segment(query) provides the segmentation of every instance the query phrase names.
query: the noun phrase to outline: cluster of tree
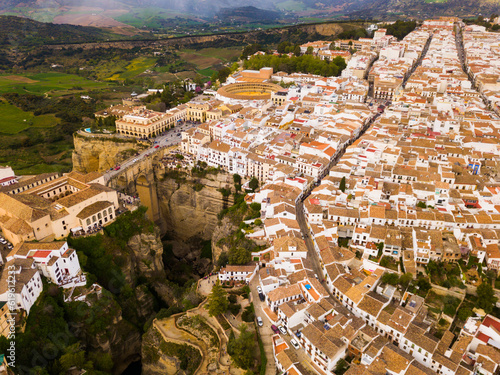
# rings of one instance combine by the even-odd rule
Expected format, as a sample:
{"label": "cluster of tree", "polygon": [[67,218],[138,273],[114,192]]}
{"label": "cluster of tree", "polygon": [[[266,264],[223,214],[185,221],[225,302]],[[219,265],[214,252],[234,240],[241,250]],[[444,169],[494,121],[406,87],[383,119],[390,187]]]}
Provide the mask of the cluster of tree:
{"label": "cluster of tree", "polygon": [[255,363],[255,353],[258,352],[256,343],[257,341],[254,332],[248,330],[248,328],[243,322],[240,328],[240,335],[236,338],[232,330],[227,345],[227,352],[231,357],[235,365],[239,368],[247,370],[253,368]]}
{"label": "cluster of tree", "polygon": [[[113,367],[113,361],[109,353],[87,347],[87,339],[92,335],[104,335],[113,324],[115,310],[118,305],[106,290],[100,299],[96,299],[90,306],[82,302],[65,303],[62,290],[54,286],[45,286],[44,291],[39,299],[30,312],[24,333],[18,332],[16,336],[16,369],[22,373],[49,374],[58,374],[67,373],[70,368],[75,366],[93,373],[110,373]],[[0,351],[6,353],[11,341],[3,336],[0,339]]]}
{"label": "cluster of tree", "polygon": [[286,56],[263,55],[253,56],[248,60],[244,62],[244,67],[247,69],[254,69],[258,70],[263,67],[272,67],[276,71],[283,71],[290,74],[295,72],[315,74],[325,76],[338,76],[346,66],[345,60],[339,56],[331,61],[326,60],[322,60],[316,57],[306,54],[306,55],[290,57]]}
{"label": "cluster of tree", "polygon": [[337,37],[339,39],[352,39],[357,40],[368,36],[368,31],[364,28],[351,28],[353,29],[346,30],[338,34]]}
{"label": "cluster of tree", "polygon": [[293,44],[287,41],[285,41],[278,44],[277,48],[277,52],[281,54],[285,54],[292,53],[296,56],[300,56],[301,54],[300,44]]}
{"label": "cluster of tree", "polygon": [[476,293],[477,291],[477,307],[484,310],[488,314],[492,312],[496,305],[497,300],[498,300],[496,296],[492,286],[490,282],[484,280],[477,288]]}
{"label": "cluster of tree", "polygon": [[28,18],[24,18],[13,16],[6,16],[2,15],[0,18],[0,28],[2,31],[0,38],[0,45],[13,46],[32,46],[49,44],[70,43],[79,43],[125,39],[123,35],[112,33],[99,28],[40,22]]}
{"label": "cluster of tree", "polygon": [[99,105],[96,100],[84,100],[77,96],[71,97],[50,99],[43,96],[30,94],[6,93],[2,95],[9,103],[18,107],[24,111],[31,112],[36,116],[44,114],[54,114],[63,121],[74,123],[81,123],[83,117],[93,118],[96,110],[98,109]]}
{"label": "cluster of tree", "polygon": [[102,128],[102,127],[106,128],[115,127],[116,123],[116,117],[114,116],[109,116],[105,117],[98,117],[95,122],[95,124],[98,128]]}
{"label": "cluster of tree", "polygon": [[[114,352],[120,340],[125,343],[128,337],[143,333],[151,322],[156,311],[160,310],[163,317],[183,310],[175,306],[167,307],[156,294],[151,283],[158,281],[139,275],[137,280],[128,282],[121,271],[121,265],[126,265],[127,243],[134,234],[154,231],[154,224],[145,217],[145,208],[140,208],[134,212],[122,215],[112,224],[104,229],[106,234],[83,238],[68,238],[71,247],[76,249],[82,269],[86,272],[89,286],[97,281],[103,288],[100,298],[93,295],[86,296],[90,304],[78,301],[64,302],[62,289],[45,284],[43,293],[30,312],[24,333],[16,333],[16,368],[20,373],[51,374],[66,374],[71,367],[75,366],[79,369],[84,369],[89,373],[98,374],[111,373],[114,366],[110,351],[99,350],[99,343],[110,341]],[[136,295],[138,288],[142,290],[141,295],[152,301],[154,306],[145,308]],[[0,352],[5,353],[10,345],[10,340],[0,336]],[[179,358],[185,358],[184,367],[191,356],[177,353]],[[123,319],[116,324],[116,318],[120,314]],[[143,314],[150,309],[151,315]]]}
{"label": "cluster of tree", "polygon": [[170,108],[174,107],[180,104],[185,103],[192,99],[195,95],[195,93],[187,90],[186,86],[182,82],[179,81],[175,82],[166,83],[163,87],[163,92],[157,92],[148,96],[142,100],[144,103],[153,105],[155,104],[159,104],[158,110],[163,111]]}
{"label": "cluster of tree", "polygon": [[382,282],[392,285],[396,286],[397,285],[401,286],[402,289],[405,290],[413,279],[413,275],[410,273],[406,273],[400,276],[396,273],[390,273],[386,272],[381,278]]}
{"label": "cluster of tree", "polygon": [[417,24],[416,21],[407,21],[397,20],[395,23],[382,25],[383,26],[381,27],[386,29],[388,35],[392,35],[400,40],[402,39],[416,28]]}
{"label": "cluster of tree", "polygon": [[250,44],[244,47],[242,53],[240,57],[241,60],[245,60],[250,56],[254,54],[259,51],[267,52],[267,49],[263,48],[261,44],[257,43],[253,43],[255,44]]}
{"label": "cluster of tree", "polygon": [[477,18],[473,19],[464,19],[463,22],[469,25],[472,24],[483,26],[492,31],[496,31],[500,30],[500,25],[498,24],[494,24],[494,19],[498,17],[498,14],[492,14],[489,19],[490,20],[486,20],[483,16],[478,16]]}

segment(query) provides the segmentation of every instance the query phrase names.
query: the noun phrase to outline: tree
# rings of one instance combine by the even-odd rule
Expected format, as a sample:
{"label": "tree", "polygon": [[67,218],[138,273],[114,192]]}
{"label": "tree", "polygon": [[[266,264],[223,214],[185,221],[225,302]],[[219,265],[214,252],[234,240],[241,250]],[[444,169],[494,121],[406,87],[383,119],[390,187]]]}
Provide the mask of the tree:
{"label": "tree", "polygon": [[388,284],[393,285],[397,285],[399,280],[399,276],[395,273],[389,273],[387,272],[383,274],[382,278],[382,282]]}
{"label": "tree", "polygon": [[258,188],[259,184],[259,182],[257,178],[256,177],[252,177],[252,178],[249,183],[249,186],[252,191],[254,191]]}
{"label": "tree", "polygon": [[224,83],[226,82],[227,78],[231,73],[231,72],[230,68],[226,67],[224,67],[218,71],[218,78],[220,83]]}
{"label": "tree", "polygon": [[229,258],[228,260],[231,265],[237,264],[238,265],[246,264],[251,261],[251,252],[246,249],[242,247],[237,247],[232,249],[231,249],[229,253]]}
{"label": "tree", "polygon": [[415,205],[420,208],[425,208],[423,209],[427,208],[427,206],[425,202],[420,201]]}
{"label": "tree", "polygon": [[217,316],[227,311],[229,304],[229,302],[226,296],[227,294],[220,284],[218,279],[211,292],[208,297],[207,308],[210,316]]}
{"label": "tree", "polygon": [[311,47],[308,47],[305,54],[308,55],[312,55],[314,50],[313,47],[309,46]]}
{"label": "tree", "polygon": [[300,56],[301,54],[301,50],[299,45],[295,46],[295,47],[293,52],[296,57]]}
{"label": "tree", "polygon": [[243,369],[248,369],[252,367],[254,363],[254,353],[257,351],[256,344],[257,341],[253,332],[247,330],[246,324],[242,324],[240,327],[240,331],[241,333],[237,339],[235,338],[233,333],[231,332],[228,343],[227,347],[227,351],[236,366]]}
{"label": "tree", "polygon": [[489,282],[486,281],[481,283],[481,284],[477,289],[477,295],[478,297],[477,306],[482,309],[488,314],[492,311],[496,303],[497,299],[495,296],[494,290]]}
{"label": "tree", "polygon": [[413,275],[410,273],[408,272],[400,276],[398,283],[401,287],[402,289],[406,289],[413,278]]}
{"label": "tree", "polygon": [[339,189],[343,192],[345,192],[346,188],[346,180],[345,176],[343,176],[340,183]]}
{"label": "tree", "polygon": [[241,184],[241,176],[238,174],[233,174],[233,182],[236,184]]}
{"label": "tree", "polygon": [[337,375],[342,375],[346,372],[348,368],[348,364],[344,359],[340,359],[337,363],[335,367],[334,372]]}
{"label": "tree", "polygon": [[473,310],[467,307],[462,307],[458,310],[457,317],[462,321],[466,321],[469,317],[473,315]]}

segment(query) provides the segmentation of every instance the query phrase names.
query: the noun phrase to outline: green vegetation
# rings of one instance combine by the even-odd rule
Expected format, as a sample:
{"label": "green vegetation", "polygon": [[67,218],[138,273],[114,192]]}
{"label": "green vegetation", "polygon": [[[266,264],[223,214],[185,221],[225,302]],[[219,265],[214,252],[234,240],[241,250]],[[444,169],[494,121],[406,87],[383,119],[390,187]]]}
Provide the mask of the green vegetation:
{"label": "green vegetation", "polygon": [[430,291],[424,301],[435,310],[430,309],[430,311],[437,313],[443,312],[450,317],[454,317],[457,311],[457,309],[461,302],[461,300],[457,298],[450,295],[442,295],[438,294],[433,291]]}
{"label": "green vegetation", "polygon": [[442,286],[446,288],[455,287],[466,288],[460,278],[460,274],[461,274],[459,265],[454,263],[437,262],[430,260],[426,267],[426,271],[430,277],[432,283]]}
{"label": "green vegetation", "polygon": [[6,74],[0,75],[0,94],[15,92],[19,94],[35,94],[39,95],[43,94],[59,96],[77,92],[87,92],[90,90],[103,89],[111,87],[108,83],[98,82],[90,80],[78,75],[53,72],[47,73],[25,74]]}
{"label": "green vegetation", "polygon": [[51,24],[35,21],[28,18],[23,18],[11,16],[2,16],[0,18],[0,29],[2,30],[4,37],[0,38],[0,46],[7,46],[15,43],[18,47],[46,45],[50,44],[73,43],[110,40],[116,40],[123,39],[124,37],[98,28],[90,27],[76,26],[65,24]]}
{"label": "green vegetation", "polygon": [[179,344],[171,342],[162,341],[160,344],[160,350],[166,355],[170,357],[175,357],[179,359],[180,363],[180,369],[184,371],[185,374],[189,375],[195,373],[202,361],[202,357],[201,353],[197,349],[190,345],[186,344]]}
{"label": "green vegetation", "polygon": [[[90,308],[86,303],[80,302],[64,303],[62,289],[52,286],[45,285],[43,292],[30,312],[24,333],[16,332],[16,368],[25,370],[38,368],[38,373],[53,374],[66,373],[69,367],[76,365],[80,368],[95,371],[110,372],[113,366],[113,362],[109,354],[102,351],[90,348],[86,344],[88,338],[97,336],[104,341],[113,330],[116,324],[114,320],[120,308],[113,296],[104,289],[100,298],[91,295],[87,299],[91,304]],[[0,340],[0,350],[5,353],[10,342],[3,336]],[[34,353],[55,353],[49,357],[42,357],[34,355]],[[123,321],[123,329],[129,324]]]}
{"label": "green vegetation", "polygon": [[340,183],[339,189],[343,192],[345,192],[346,188],[346,180],[345,176],[343,176]]}
{"label": "green vegetation", "polygon": [[244,322],[248,322],[249,323],[254,321],[255,319],[255,313],[253,303],[249,303],[251,304],[247,306],[242,313],[241,317]]}
{"label": "green vegetation", "polygon": [[245,61],[243,66],[247,69],[254,69],[258,70],[263,67],[273,67],[274,71],[284,71],[288,73],[292,73],[296,72],[316,74],[324,76],[338,76],[346,66],[346,64],[343,58],[339,56],[334,59],[330,62],[326,60],[322,60],[311,55],[293,56],[295,57],[268,55],[256,55]]}
{"label": "green vegetation", "polygon": [[256,346],[255,333],[251,332],[245,324],[240,325],[240,334],[238,338],[236,338],[232,330],[231,332],[227,346],[227,352],[231,357],[235,365],[240,368],[248,370],[253,368],[255,363]]}
{"label": "green vegetation", "polygon": [[208,311],[210,316],[217,316],[222,314],[227,311],[229,306],[229,302],[227,298],[227,294],[224,290],[220,284],[218,280],[217,281],[211,292],[208,297],[208,301],[206,305]]}
{"label": "green vegetation", "polygon": [[[397,20],[395,23],[382,25],[383,28],[387,29],[387,34],[394,36],[400,40],[402,39],[417,27],[416,21],[407,21]],[[443,2],[448,0],[433,0],[436,2]]]}
{"label": "green vegetation", "polygon": [[[26,174],[35,174],[49,172],[68,172],[72,167],[71,152],[73,139],[72,134],[83,125],[82,118],[92,118],[101,104],[94,100],[87,101],[78,97],[58,98],[48,98],[43,96],[30,94],[5,93],[0,104],[0,108],[4,110],[4,120],[8,120],[8,123],[2,123],[0,135],[0,165],[10,165],[19,175]],[[15,149],[15,154],[11,151]]]}
{"label": "green vegetation", "polygon": [[487,314],[492,312],[495,306],[497,299],[495,295],[494,291],[490,283],[486,282],[482,282],[477,289],[477,294],[478,298],[477,303],[477,307],[483,309]]}
{"label": "green vegetation", "polygon": [[245,264],[251,261],[251,251],[257,251],[261,248],[246,237],[242,230],[246,230],[250,227],[242,221],[245,220],[254,219],[260,217],[260,203],[252,203],[249,207],[244,200],[244,195],[235,193],[234,196],[234,205],[221,211],[218,216],[221,221],[223,217],[228,217],[234,225],[239,225],[239,227],[226,237],[218,240],[218,246],[226,245],[229,249],[228,253],[222,252],[217,261],[217,266],[221,267],[227,264]]}
{"label": "green vegetation", "polygon": [[260,375],[265,375],[266,371],[267,361],[267,357],[265,351],[265,350],[262,339],[258,331],[257,332],[257,336],[260,354],[260,367],[259,371]]}
{"label": "green vegetation", "polygon": [[0,101],[0,111],[2,112],[2,116],[0,119],[0,132],[7,134],[16,134],[30,127],[51,127],[57,125],[60,121],[52,115],[48,115],[34,116],[33,113],[23,111],[15,106],[4,101]]}
{"label": "green vegetation", "polygon": [[351,39],[358,40],[359,38],[363,38],[368,36],[368,34],[365,28],[354,28],[352,29],[343,31],[338,35],[337,36],[338,39]]}
{"label": "green vegetation", "polygon": [[398,271],[398,264],[394,258],[390,256],[383,256],[380,261],[380,266],[391,269],[395,271]]}
{"label": "green vegetation", "polygon": [[334,374],[337,375],[343,375],[347,370],[349,366],[348,362],[343,359],[340,359],[337,363],[334,370]]}

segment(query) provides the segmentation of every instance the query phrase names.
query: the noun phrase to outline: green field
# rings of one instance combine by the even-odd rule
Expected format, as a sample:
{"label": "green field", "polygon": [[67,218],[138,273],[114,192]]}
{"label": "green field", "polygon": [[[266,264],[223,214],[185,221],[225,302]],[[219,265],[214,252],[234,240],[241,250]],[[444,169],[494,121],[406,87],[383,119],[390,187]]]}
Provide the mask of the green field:
{"label": "green field", "polygon": [[199,50],[189,49],[184,49],[179,51],[182,58],[189,63],[194,64],[198,73],[203,76],[210,77],[218,68],[220,69],[221,64],[231,61],[236,61],[241,54],[241,47],[230,47],[228,48],[204,48]]}
{"label": "green field", "polygon": [[128,13],[113,17],[117,21],[139,28],[143,28],[144,27],[153,29],[162,27],[162,25],[159,21],[173,18],[177,16],[181,17],[185,16],[184,14],[172,11],[161,10],[157,8],[145,8],[141,9],[135,9]]}
{"label": "green field", "polygon": [[104,79],[112,81],[124,80],[128,78],[134,78],[149,69],[153,69],[156,62],[156,58],[150,57],[141,57],[131,60],[130,62],[121,60],[117,58],[99,70],[98,76]]}
{"label": "green field", "polygon": [[0,133],[11,134],[16,134],[30,127],[52,127],[59,123],[59,120],[52,115],[47,115],[35,116],[29,112],[25,112],[17,107],[4,101],[0,101],[0,112],[2,115],[0,118]]}
{"label": "green field", "polygon": [[27,93],[42,95],[43,94],[58,96],[66,95],[78,92],[83,92],[97,89],[101,89],[109,87],[109,83],[98,82],[86,79],[77,75],[53,72],[45,73],[18,75],[0,75],[0,94],[11,92],[15,92],[20,94]]}

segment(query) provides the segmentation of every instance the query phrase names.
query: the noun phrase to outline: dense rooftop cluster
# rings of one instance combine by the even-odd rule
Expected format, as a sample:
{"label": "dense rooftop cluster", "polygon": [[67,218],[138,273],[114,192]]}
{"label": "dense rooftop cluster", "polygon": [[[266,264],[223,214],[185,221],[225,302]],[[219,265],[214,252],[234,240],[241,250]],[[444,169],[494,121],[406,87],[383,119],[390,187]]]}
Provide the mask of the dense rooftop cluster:
{"label": "dense rooftop cluster", "polygon": [[[375,108],[348,101],[324,102],[324,90],[317,101],[309,100],[312,94],[300,95],[304,86],[273,95],[273,103],[263,104],[252,124],[241,118],[227,121],[233,127],[221,138],[213,137],[212,125],[206,125],[206,141],[209,147],[227,145],[223,155],[220,148],[212,159],[203,159],[234,172],[252,176],[252,169],[236,170],[216,162],[231,160],[234,142],[224,140],[239,134],[244,137],[238,145],[246,147],[246,158],[267,165],[266,173],[256,174],[264,183],[258,192],[246,195],[247,203],[261,203],[261,222],[247,237],[269,242],[269,248],[253,254],[261,268],[228,266],[223,280],[230,278],[227,273],[248,281],[257,275],[265,315],[275,324],[294,336],[294,342],[277,334],[272,337],[275,359],[279,370],[294,374],[305,374],[312,368],[319,373],[333,374],[343,358],[354,358],[346,374],[452,374],[494,374],[500,364],[500,320],[479,310],[460,329],[436,334],[437,321],[426,296],[415,289],[391,284],[387,275],[407,272],[413,278],[425,273],[428,262],[473,262],[495,272],[500,268],[500,211],[497,175],[499,153],[498,142],[499,117],[489,110],[462,69],[460,36],[453,31],[464,26],[453,19],[429,20],[402,41],[379,49],[380,59],[369,72],[398,79],[390,98],[392,102],[365,133],[364,128],[375,115]],[[304,164],[305,159],[320,165],[316,171]],[[299,132],[286,143],[288,135],[295,126]],[[454,319],[438,310],[437,319]],[[347,123],[359,124],[344,133]],[[387,73],[398,66],[403,68],[397,73]],[[201,156],[204,145],[201,141],[197,151]],[[261,119],[267,114],[279,120]],[[274,103],[274,97],[282,95],[282,100]],[[309,370],[304,367],[304,358],[309,364]],[[301,349],[293,349],[297,340]],[[484,40],[496,38],[485,34]],[[316,257],[321,275],[317,274]]]}

